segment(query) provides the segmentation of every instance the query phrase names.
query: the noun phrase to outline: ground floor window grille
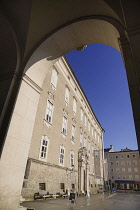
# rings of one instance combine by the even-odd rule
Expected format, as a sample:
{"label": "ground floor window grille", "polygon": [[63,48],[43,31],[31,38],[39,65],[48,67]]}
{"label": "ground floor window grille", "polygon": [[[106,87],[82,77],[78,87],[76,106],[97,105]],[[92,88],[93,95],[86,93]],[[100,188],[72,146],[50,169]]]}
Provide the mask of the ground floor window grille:
{"label": "ground floor window grille", "polygon": [[39,183],[39,190],[46,190],[46,184],[44,183]]}
{"label": "ground floor window grille", "polygon": [[65,184],[64,183],[60,183],[60,189],[65,189]]}

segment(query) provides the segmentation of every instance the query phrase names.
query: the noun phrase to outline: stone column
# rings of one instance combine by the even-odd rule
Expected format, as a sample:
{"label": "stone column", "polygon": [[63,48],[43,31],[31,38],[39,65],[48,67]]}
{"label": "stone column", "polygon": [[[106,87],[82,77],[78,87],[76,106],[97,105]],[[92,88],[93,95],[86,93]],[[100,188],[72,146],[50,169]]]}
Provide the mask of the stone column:
{"label": "stone column", "polygon": [[39,99],[40,95],[40,88],[35,85],[33,81],[31,81],[26,75],[23,79],[20,90],[15,107],[9,128],[3,151],[1,158],[0,167],[1,168],[0,173],[0,209],[7,210],[17,210],[19,205],[19,201],[22,187],[25,170],[27,158],[28,158],[28,153],[30,146],[33,128],[37,109]]}
{"label": "stone column", "polygon": [[136,132],[139,148],[140,148],[140,43],[140,29],[138,25],[137,27],[135,27],[127,29],[127,36],[122,36],[119,38],[121,51],[123,56],[126,69],[127,77],[128,81],[129,89],[131,100],[133,111],[134,120],[135,124]]}
{"label": "stone column", "polygon": [[81,171],[81,190],[83,193],[84,185],[84,169],[83,164],[82,162]]}

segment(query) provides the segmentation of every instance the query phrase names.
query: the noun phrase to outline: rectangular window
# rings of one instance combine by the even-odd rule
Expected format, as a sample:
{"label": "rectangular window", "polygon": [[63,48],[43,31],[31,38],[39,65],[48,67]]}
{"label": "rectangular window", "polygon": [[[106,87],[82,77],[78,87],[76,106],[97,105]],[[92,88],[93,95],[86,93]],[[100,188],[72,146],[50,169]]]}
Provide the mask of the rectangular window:
{"label": "rectangular window", "polygon": [[46,158],[47,150],[48,142],[49,141],[45,139],[48,137],[44,136],[43,137],[41,141],[41,147],[40,152],[40,156],[42,159]]}
{"label": "rectangular window", "polygon": [[72,125],[72,141],[74,141],[75,137],[75,127],[76,126]]}
{"label": "rectangular window", "polygon": [[58,75],[56,70],[54,69],[53,68],[51,80],[51,84],[56,88],[57,84],[57,79]]}
{"label": "rectangular window", "polygon": [[125,172],[125,168],[122,168],[122,172]]}
{"label": "rectangular window", "polygon": [[94,131],[95,135],[95,140],[97,137],[97,135],[96,131]]}
{"label": "rectangular window", "polygon": [[139,180],[139,175],[135,175],[135,179],[138,180]]}
{"label": "rectangular window", "polygon": [[49,100],[47,104],[46,117],[46,121],[50,123],[52,122],[52,115],[53,105]]}
{"label": "rectangular window", "polygon": [[116,168],[116,172],[120,172],[120,169],[118,168]]}
{"label": "rectangular window", "polygon": [[70,156],[70,166],[73,167],[74,165],[74,153],[75,152],[71,151]]}
{"label": "rectangular window", "polygon": [[131,172],[131,168],[128,168],[128,172]]}
{"label": "rectangular window", "polygon": [[114,169],[112,167],[111,170],[112,174],[114,171]]}
{"label": "rectangular window", "polygon": [[124,157],[122,154],[121,158],[123,159]]}
{"label": "rectangular window", "polygon": [[81,108],[81,122],[83,122],[83,110]]}
{"label": "rectangular window", "polygon": [[64,162],[64,156],[65,150],[63,146],[61,146],[60,149],[60,161],[59,159],[60,164],[62,164],[63,166]]}
{"label": "rectangular window", "polygon": [[112,176],[112,179],[114,179],[114,176]]}
{"label": "rectangular window", "polygon": [[116,165],[118,166],[119,165],[119,161],[116,161]]}
{"label": "rectangular window", "polygon": [[127,161],[127,165],[131,165],[131,161]]}
{"label": "rectangular window", "polygon": [[90,123],[88,119],[88,132],[90,132]]}
{"label": "rectangular window", "polygon": [[100,137],[99,139],[99,135],[97,135],[98,142],[99,144]]}
{"label": "rectangular window", "polygon": [[84,147],[86,147],[86,138],[84,136]]}
{"label": "rectangular window", "polygon": [[121,165],[125,165],[125,161],[121,161]]}
{"label": "rectangular window", "polygon": [[130,155],[127,155],[127,158],[130,158]]}
{"label": "rectangular window", "polygon": [[134,171],[137,172],[138,172],[138,168],[134,168]]}
{"label": "rectangular window", "polygon": [[113,162],[111,162],[111,165],[113,165]]}
{"label": "rectangular window", "polygon": [[95,170],[94,172],[94,163],[92,169],[94,175]]}
{"label": "rectangular window", "polygon": [[71,184],[72,189],[75,189],[75,184]]}
{"label": "rectangular window", "polygon": [[88,142],[88,153],[90,153],[90,142]]}
{"label": "rectangular window", "polygon": [[65,189],[65,184],[64,183],[60,183],[60,189]]}
{"label": "rectangular window", "polygon": [[133,178],[133,176],[131,175],[129,175],[129,180],[132,180]]}
{"label": "rectangular window", "polygon": [[125,181],[126,179],[126,175],[124,175],[122,176]]}
{"label": "rectangular window", "polygon": [[69,90],[66,86],[65,93],[65,101],[68,105],[69,101]]}
{"label": "rectangular window", "polygon": [[80,133],[80,147],[82,147],[82,133]]}
{"label": "rectangular window", "polygon": [[137,165],[137,160],[134,160],[133,163],[133,165]]}
{"label": "rectangular window", "polygon": [[62,131],[62,133],[66,135],[67,133],[67,118],[65,117],[63,117]]}
{"label": "rectangular window", "polygon": [[116,155],[116,159],[118,159],[118,155]]}
{"label": "rectangular window", "polygon": [[120,179],[120,175],[119,176],[118,174],[117,179]]}
{"label": "rectangular window", "polygon": [[92,137],[93,135],[93,126],[92,128]]}
{"label": "rectangular window", "polygon": [[76,100],[77,99],[73,98],[73,112],[76,113]]}
{"label": "rectangular window", "polygon": [[92,155],[94,158],[94,146],[92,144]]}
{"label": "rectangular window", "polygon": [[87,122],[87,118],[85,114],[84,117],[84,122],[86,128]]}
{"label": "rectangular window", "polygon": [[44,183],[39,183],[39,190],[46,190],[46,184]]}

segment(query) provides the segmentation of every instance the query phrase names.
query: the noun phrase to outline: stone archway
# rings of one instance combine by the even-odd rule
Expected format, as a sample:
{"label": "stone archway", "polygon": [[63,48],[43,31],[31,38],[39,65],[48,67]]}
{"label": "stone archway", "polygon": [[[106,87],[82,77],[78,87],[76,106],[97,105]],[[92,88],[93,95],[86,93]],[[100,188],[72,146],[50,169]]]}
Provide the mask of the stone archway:
{"label": "stone archway", "polygon": [[[139,118],[140,114],[139,109],[140,100],[139,93],[139,76],[138,72],[139,66],[139,60],[137,42],[140,42],[138,26],[130,21],[133,24],[128,24],[130,27],[126,34],[126,23],[120,20],[121,19],[121,15],[118,10],[118,15],[103,1],[94,1],[88,0],[88,2],[82,1],[80,8],[78,11],[70,1],[65,5],[61,3],[59,6],[55,0],[54,5],[50,5],[50,16],[45,10],[45,5],[44,1],[41,6],[40,15],[36,21],[36,16],[38,5],[36,0],[31,10],[31,2],[28,3],[28,10],[26,10],[27,15],[22,24],[27,26],[29,24],[29,32],[26,27],[24,27],[24,34],[15,27],[19,25],[13,11],[10,13],[10,7],[6,7],[4,2],[4,11],[10,18],[14,17],[11,22],[19,40],[18,46],[22,53],[20,55],[20,63],[18,67],[21,71],[18,75],[15,71],[12,78],[16,77],[15,82],[11,82],[8,87],[11,93],[6,99],[7,106],[2,110],[3,112],[2,125],[7,125],[1,127],[4,131],[5,136],[10,120],[10,115],[14,106],[19,86],[21,85],[20,89],[5,142],[1,158],[1,168],[3,168],[0,173],[1,181],[1,189],[3,189],[1,193],[2,206],[6,209],[17,209],[27,157],[30,145],[30,141],[40,93],[43,81],[51,67],[57,58],[74,49],[82,46],[86,44],[91,44],[98,43],[107,44],[114,47],[122,52],[126,66],[133,108],[135,110],[134,115],[137,131],[137,136],[140,137],[140,133]],[[28,31],[28,35],[24,44],[22,42],[23,35],[27,36],[27,31]],[[35,31],[35,24],[37,29],[40,29],[41,20],[43,30],[39,30]],[[38,62],[41,62],[42,70],[38,69]],[[20,6],[16,5],[15,11],[19,11]],[[28,20],[31,11],[31,16],[30,23]],[[59,16],[63,11],[64,17]],[[117,4],[113,10],[117,10]],[[36,32],[35,37],[31,36]],[[76,1],[76,5],[78,6],[78,1]],[[123,5],[119,5],[120,9]],[[132,5],[128,5],[129,9]],[[26,45],[26,49],[22,45]],[[122,46],[120,50],[119,44]],[[6,111],[6,107],[8,111],[8,115]],[[58,17],[57,22],[55,17]],[[25,68],[25,63],[27,64]]]}

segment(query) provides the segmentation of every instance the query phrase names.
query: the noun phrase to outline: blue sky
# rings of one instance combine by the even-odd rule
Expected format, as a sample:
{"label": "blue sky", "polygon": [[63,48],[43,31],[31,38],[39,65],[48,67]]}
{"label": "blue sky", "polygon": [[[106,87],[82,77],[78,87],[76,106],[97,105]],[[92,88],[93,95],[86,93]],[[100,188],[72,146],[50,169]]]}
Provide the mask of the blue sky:
{"label": "blue sky", "polygon": [[131,149],[137,149],[137,143],[135,131],[132,111],[127,81],[125,69],[120,52],[113,48],[106,45],[97,44],[93,45],[88,45],[86,49],[81,52],[74,50],[67,54],[66,56],[82,87],[94,111],[94,112],[105,131],[104,136],[104,142],[105,148],[110,147],[108,146],[113,145],[114,150],[117,151],[127,147]]}

